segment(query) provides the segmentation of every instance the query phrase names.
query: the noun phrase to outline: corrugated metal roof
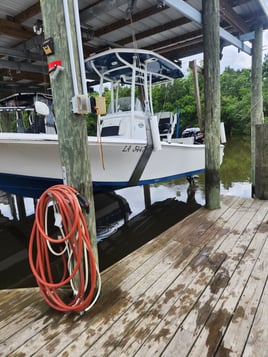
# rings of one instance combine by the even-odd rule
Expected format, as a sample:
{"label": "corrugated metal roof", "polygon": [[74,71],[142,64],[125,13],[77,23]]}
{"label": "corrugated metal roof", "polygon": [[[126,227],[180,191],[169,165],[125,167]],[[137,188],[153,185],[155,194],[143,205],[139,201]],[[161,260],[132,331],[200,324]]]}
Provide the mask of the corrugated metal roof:
{"label": "corrugated metal roof", "polygon": [[[136,47],[158,51],[163,55],[167,55],[170,59],[181,58],[201,52],[203,47],[201,25],[183,12],[181,8],[188,5],[201,12],[202,0],[175,1],[183,6],[177,9],[166,5],[170,1],[152,0],[79,0],[80,16],[85,56],[86,57],[93,52],[98,52],[110,47]],[[31,28],[38,19],[42,19],[39,2],[35,0],[1,0],[0,11],[0,96],[11,89],[18,91],[28,89],[19,86],[24,79],[31,81],[32,86],[49,86],[49,79],[47,72],[46,58],[42,53],[40,45],[43,41],[43,35],[37,37]],[[267,0],[220,0],[221,27],[236,36],[252,31],[256,23],[262,23],[264,28],[268,28],[268,17]],[[9,78],[8,82],[3,78]],[[223,45],[229,44],[226,41]]]}

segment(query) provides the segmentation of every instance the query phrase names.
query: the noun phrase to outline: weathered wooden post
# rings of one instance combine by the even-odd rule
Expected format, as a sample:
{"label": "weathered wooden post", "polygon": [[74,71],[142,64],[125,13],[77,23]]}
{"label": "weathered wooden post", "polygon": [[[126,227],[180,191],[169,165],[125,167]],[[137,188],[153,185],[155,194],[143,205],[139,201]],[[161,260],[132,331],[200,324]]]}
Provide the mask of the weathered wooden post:
{"label": "weathered wooden post", "polygon": [[256,139],[255,146],[256,150],[255,171],[255,183],[256,185],[255,190],[255,194],[256,198],[261,199],[268,200],[268,124],[264,123],[265,124],[257,124],[255,127]]}
{"label": "weathered wooden post", "polygon": [[256,124],[260,124],[263,123],[263,107],[262,84],[262,43],[263,29],[261,25],[255,29],[255,38],[252,43],[252,61],[251,84],[251,162],[252,184],[252,197],[256,196],[255,195],[256,176],[255,169],[256,165],[255,161],[256,149],[256,134],[255,130]]}
{"label": "weathered wooden post", "polygon": [[203,26],[204,48],[204,82],[205,104],[205,143],[206,147],[205,162],[206,167],[205,178],[205,189],[206,207],[210,209],[215,209],[220,207],[220,62],[220,47],[219,24],[219,0],[209,0],[211,1],[202,0],[202,16]]}
{"label": "weathered wooden post", "polygon": [[[90,162],[88,144],[86,120],[83,114],[83,110],[74,110],[75,105],[81,105],[80,109],[87,105],[83,102],[86,98],[79,95],[83,93],[82,75],[81,75],[83,63],[79,62],[79,45],[77,41],[74,2],[73,0],[58,0],[52,1],[44,0],[40,2],[43,20],[45,39],[53,39],[45,45],[48,56],[48,65],[53,70],[50,75],[59,143],[61,162],[64,181],[77,190],[86,198],[90,201],[90,214],[85,214],[90,233],[92,245],[97,259],[96,226],[92,184],[91,181]],[[50,55],[50,49],[54,50]]]}
{"label": "weathered wooden post", "polygon": [[196,105],[198,121],[198,124],[201,131],[202,133],[204,129],[203,125],[204,126],[202,118],[201,104],[200,99],[200,94],[198,77],[198,73],[202,73],[202,69],[199,65],[198,67],[195,60],[189,62],[189,66],[191,69],[193,73],[194,82],[194,86]]}

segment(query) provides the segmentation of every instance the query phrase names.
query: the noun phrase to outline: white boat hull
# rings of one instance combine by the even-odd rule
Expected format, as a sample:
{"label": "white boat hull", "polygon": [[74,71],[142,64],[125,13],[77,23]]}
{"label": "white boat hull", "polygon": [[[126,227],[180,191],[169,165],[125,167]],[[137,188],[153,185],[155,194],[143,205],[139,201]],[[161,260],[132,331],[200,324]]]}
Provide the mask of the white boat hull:
{"label": "white boat hull", "polygon": [[[31,197],[38,197],[47,187],[62,182],[62,173],[57,136],[44,134],[33,134],[1,133],[0,138],[0,190]],[[142,140],[128,140],[108,137],[101,140],[101,146],[103,154],[103,162],[100,155],[100,145],[95,137],[89,137],[88,141],[89,145],[90,161],[94,190],[112,189],[126,187],[146,146],[146,142]],[[148,184],[156,182],[165,181],[184,176],[189,176],[203,172],[205,168],[205,145],[191,145],[161,142],[161,150],[153,151],[136,185]],[[223,156],[223,147],[220,155]]]}

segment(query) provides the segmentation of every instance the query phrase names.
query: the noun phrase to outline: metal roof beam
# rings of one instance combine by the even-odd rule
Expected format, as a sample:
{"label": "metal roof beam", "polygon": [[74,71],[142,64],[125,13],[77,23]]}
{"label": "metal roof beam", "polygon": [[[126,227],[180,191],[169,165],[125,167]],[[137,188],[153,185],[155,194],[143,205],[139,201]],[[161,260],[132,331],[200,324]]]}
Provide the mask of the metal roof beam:
{"label": "metal roof beam", "polygon": [[[165,0],[166,4],[172,7],[185,16],[189,18],[193,21],[202,26],[202,16],[200,12],[191,6],[183,0]],[[221,27],[220,28],[220,37],[226,41],[230,44],[233,45],[239,49],[250,55],[251,55],[251,48],[246,45],[240,40],[225,30]]]}

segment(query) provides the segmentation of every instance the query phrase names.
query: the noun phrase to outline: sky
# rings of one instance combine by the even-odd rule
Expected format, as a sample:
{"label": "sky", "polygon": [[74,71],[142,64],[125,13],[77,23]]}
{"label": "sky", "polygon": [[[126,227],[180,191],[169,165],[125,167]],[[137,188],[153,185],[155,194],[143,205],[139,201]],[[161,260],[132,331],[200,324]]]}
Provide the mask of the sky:
{"label": "sky", "polygon": [[[226,67],[230,67],[235,70],[247,68],[251,68],[251,56],[241,51],[238,51],[237,47],[231,46],[226,46],[223,50],[223,56],[220,62],[220,68],[221,74]],[[193,56],[182,59],[182,70],[184,74],[186,74],[189,61],[194,60],[199,64],[203,59],[203,54]],[[263,56],[268,53],[268,30],[263,31]],[[268,4],[268,0],[266,0]]]}

